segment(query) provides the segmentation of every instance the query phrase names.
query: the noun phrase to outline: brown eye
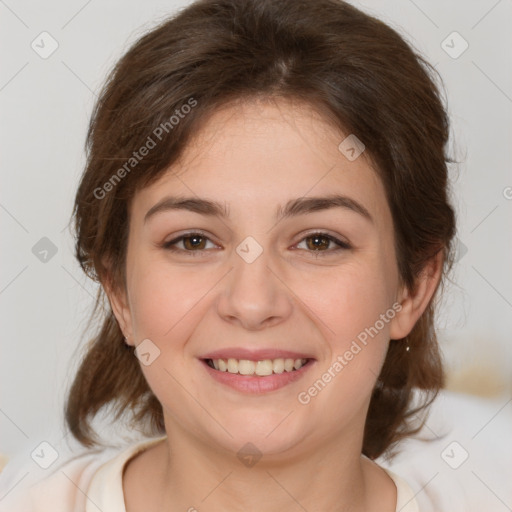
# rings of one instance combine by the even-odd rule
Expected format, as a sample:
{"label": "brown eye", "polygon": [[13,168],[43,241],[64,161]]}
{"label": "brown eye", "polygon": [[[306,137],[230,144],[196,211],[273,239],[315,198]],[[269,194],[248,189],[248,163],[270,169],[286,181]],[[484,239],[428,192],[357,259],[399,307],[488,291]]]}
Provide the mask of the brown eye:
{"label": "brown eye", "polygon": [[328,248],[331,241],[330,239],[323,235],[313,235],[306,238],[308,248],[312,250],[322,250]]}
{"label": "brown eye", "polygon": [[[298,246],[302,243],[305,243],[305,249],[309,252],[319,252],[317,253],[325,252],[330,253],[342,250],[350,249],[350,245],[332,236],[325,233],[313,233],[303,238]],[[329,249],[332,245],[336,246],[332,249]]]}
{"label": "brown eye", "polygon": [[162,246],[164,249],[175,252],[189,253],[200,253],[213,247],[207,247],[208,242],[215,247],[215,246],[210,239],[201,233],[195,232],[191,232],[183,235],[168,242],[165,242]]}
{"label": "brown eye", "polygon": [[187,236],[182,238],[184,245],[184,247],[188,250],[192,250],[197,249],[201,250],[205,248],[206,240],[206,238],[200,235],[193,235],[191,236]]}

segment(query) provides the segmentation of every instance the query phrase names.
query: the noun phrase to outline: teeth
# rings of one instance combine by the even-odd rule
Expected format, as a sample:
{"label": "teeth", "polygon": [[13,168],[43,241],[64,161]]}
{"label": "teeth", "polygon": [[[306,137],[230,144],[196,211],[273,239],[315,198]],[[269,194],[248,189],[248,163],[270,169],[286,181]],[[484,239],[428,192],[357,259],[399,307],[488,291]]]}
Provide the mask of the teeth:
{"label": "teeth", "polygon": [[257,361],[245,360],[239,360],[232,358],[226,360],[220,359],[210,360],[216,370],[236,374],[247,375],[268,376],[273,374],[282,374],[284,371],[289,372],[299,369],[307,363],[308,359],[302,359],[280,358],[272,360],[269,359]]}
{"label": "teeth", "polygon": [[284,372],[285,364],[284,359],[280,358],[281,359],[275,359],[273,362],[273,372],[277,374],[280,374]]}
{"label": "teeth", "polygon": [[255,370],[256,366],[255,362],[247,360],[241,360],[239,361],[238,362],[238,373],[242,374],[243,375],[251,375],[255,373]]}
{"label": "teeth", "polygon": [[271,360],[265,360],[261,361],[256,362],[255,374],[259,376],[267,376],[272,374],[273,372],[273,361]]}
{"label": "teeth", "polygon": [[294,360],[292,359],[285,359],[284,362],[284,367],[285,371],[289,372],[293,371],[294,367]]}
{"label": "teeth", "polygon": [[231,373],[238,373],[238,361],[234,359],[230,358],[227,363],[227,371]]}

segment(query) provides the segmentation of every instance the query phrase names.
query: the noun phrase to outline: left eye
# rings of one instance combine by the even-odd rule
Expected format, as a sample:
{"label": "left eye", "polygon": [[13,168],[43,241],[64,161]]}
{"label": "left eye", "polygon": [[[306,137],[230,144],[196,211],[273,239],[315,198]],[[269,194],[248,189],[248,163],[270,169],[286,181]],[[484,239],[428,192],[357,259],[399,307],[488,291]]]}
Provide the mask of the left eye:
{"label": "left eye", "polygon": [[[306,248],[314,252],[332,252],[350,248],[349,244],[338,239],[328,234],[324,233],[313,233],[303,238],[299,244],[304,243],[306,244]],[[338,246],[338,248],[333,250],[327,250],[327,249],[331,243],[332,243]]]}
{"label": "left eye", "polygon": [[[163,248],[175,252],[198,253],[207,250],[206,244],[209,242],[215,249],[215,244],[207,237],[201,233],[188,233],[163,244]],[[297,245],[298,248],[303,243],[307,244],[305,250],[318,253],[325,252],[335,252],[342,250],[350,249],[350,245],[326,233],[319,232],[307,235]],[[339,247],[336,249],[329,249],[331,243]],[[182,247],[177,247],[178,244],[182,244]]]}

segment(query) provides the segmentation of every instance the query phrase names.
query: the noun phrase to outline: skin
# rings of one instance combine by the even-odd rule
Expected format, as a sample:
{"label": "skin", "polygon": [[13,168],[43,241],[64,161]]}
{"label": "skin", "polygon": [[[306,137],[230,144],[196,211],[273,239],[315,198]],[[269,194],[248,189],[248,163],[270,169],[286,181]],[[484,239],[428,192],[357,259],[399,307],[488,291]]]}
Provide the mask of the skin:
{"label": "skin", "polygon": [[[150,366],[141,366],[148,383],[163,406],[168,438],[133,458],[124,469],[123,484],[127,511],[185,510],[280,511],[284,510],[395,511],[397,490],[386,472],[361,455],[363,431],[371,393],[391,339],[405,338],[425,309],[439,283],[441,262],[437,257],[420,277],[414,295],[401,286],[396,263],[392,218],[382,184],[365,153],[351,163],[337,148],[345,136],[308,105],[281,99],[228,104],[208,119],[180,159],[159,180],[137,193],[131,202],[126,290],[107,290],[111,305],[129,344],[135,345],[148,338],[161,352]],[[222,385],[209,376],[198,358],[209,351],[229,347],[289,349],[314,354],[315,363],[301,379],[271,393],[248,395]],[[326,372],[340,354],[344,354],[358,334],[374,324],[395,303],[402,308],[356,356],[305,406],[296,398]],[[308,196],[322,197],[335,193],[348,196],[368,209],[373,221],[347,208],[333,208],[275,221],[274,210],[292,199]],[[148,210],[168,195],[196,196],[227,204],[231,217],[224,219],[181,210],[162,211],[143,221]],[[197,228],[209,234],[200,252],[181,241],[174,245],[183,252],[172,252],[161,245]],[[251,235],[264,251],[250,264],[235,252],[238,245]],[[315,250],[308,236],[322,231],[350,244],[351,248],[337,251],[334,242]],[[257,447],[263,457],[251,468],[241,463],[236,454],[248,441]]]}

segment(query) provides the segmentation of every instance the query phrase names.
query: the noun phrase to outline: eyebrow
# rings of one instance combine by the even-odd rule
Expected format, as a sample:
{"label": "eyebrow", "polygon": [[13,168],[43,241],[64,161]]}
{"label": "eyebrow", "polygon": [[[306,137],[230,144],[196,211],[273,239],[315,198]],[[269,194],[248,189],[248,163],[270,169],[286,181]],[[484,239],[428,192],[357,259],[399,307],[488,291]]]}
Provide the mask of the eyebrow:
{"label": "eyebrow", "polygon": [[[286,218],[334,208],[341,208],[352,211],[360,215],[370,222],[374,222],[372,217],[368,210],[360,203],[350,197],[342,195],[331,195],[324,197],[302,197],[288,201],[284,207],[278,207],[275,213],[275,220],[279,221]],[[229,209],[225,204],[197,197],[181,197],[167,196],[149,209],[144,218],[144,223],[158,213],[173,210],[182,210],[194,212],[202,215],[218,217],[225,219],[229,219]]]}

